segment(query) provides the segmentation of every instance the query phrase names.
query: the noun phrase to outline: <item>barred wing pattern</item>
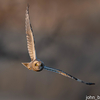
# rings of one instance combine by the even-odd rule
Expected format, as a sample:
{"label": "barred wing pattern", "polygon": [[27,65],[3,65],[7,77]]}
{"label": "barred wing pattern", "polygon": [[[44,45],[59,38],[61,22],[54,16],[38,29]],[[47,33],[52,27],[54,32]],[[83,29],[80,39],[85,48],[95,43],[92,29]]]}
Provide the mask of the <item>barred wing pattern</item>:
{"label": "barred wing pattern", "polygon": [[94,85],[96,83],[88,83],[81,80],[77,78],[76,78],[69,74],[61,70],[57,69],[56,69],[49,67],[44,66],[44,69],[57,73],[62,75],[66,77],[68,77],[77,81],[83,83],[87,85]]}
{"label": "barred wing pattern", "polygon": [[27,45],[29,54],[32,61],[36,59],[36,55],[35,44],[35,40],[33,36],[33,33],[30,21],[29,16],[29,6],[27,6],[26,14],[25,23],[26,33],[27,41]]}

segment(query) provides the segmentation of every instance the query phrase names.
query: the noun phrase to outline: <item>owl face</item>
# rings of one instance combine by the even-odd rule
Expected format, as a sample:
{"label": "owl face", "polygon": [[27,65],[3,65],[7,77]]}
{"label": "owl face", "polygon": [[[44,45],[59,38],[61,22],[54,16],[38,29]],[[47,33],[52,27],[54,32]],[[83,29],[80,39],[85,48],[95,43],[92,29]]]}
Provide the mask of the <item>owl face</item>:
{"label": "owl face", "polygon": [[37,60],[32,62],[32,67],[31,65],[32,70],[37,71],[38,72],[43,70],[44,66],[44,64],[40,61]]}

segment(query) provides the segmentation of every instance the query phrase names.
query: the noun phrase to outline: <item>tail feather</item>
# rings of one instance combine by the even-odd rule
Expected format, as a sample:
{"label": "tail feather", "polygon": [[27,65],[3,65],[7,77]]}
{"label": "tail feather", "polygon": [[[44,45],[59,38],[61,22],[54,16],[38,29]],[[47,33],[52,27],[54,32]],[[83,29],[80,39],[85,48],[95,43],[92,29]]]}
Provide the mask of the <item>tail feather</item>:
{"label": "tail feather", "polygon": [[30,70],[31,70],[29,64],[30,63],[22,63],[24,66]]}

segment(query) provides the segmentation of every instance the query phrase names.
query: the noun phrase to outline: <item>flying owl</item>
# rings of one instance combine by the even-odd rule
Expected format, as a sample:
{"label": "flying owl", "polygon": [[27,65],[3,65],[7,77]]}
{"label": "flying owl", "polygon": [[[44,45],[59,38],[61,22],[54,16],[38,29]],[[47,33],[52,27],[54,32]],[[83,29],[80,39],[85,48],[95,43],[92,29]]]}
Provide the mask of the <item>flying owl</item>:
{"label": "flying owl", "polygon": [[38,72],[42,71],[43,69],[57,73],[62,75],[66,77],[68,77],[79,82],[83,83],[87,85],[93,85],[96,83],[88,83],[81,80],[77,78],[76,78],[73,76],[59,69],[57,69],[45,66],[45,65],[41,60],[37,59],[35,46],[35,42],[34,35],[32,29],[31,22],[30,24],[29,11],[29,7],[28,5],[26,11],[25,26],[26,31],[27,45],[28,50],[31,60],[31,62],[27,63],[22,63],[24,66],[30,70],[32,70]]}

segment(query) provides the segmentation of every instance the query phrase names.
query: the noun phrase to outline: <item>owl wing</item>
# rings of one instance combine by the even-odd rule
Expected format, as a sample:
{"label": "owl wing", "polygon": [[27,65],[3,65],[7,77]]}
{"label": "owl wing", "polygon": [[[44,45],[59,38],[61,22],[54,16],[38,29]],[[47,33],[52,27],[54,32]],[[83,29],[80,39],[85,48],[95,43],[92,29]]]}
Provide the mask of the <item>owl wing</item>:
{"label": "owl wing", "polygon": [[26,32],[27,44],[28,50],[31,60],[35,60],[36,59],[36,55],[35,44],[35,40],[33,36],[32,26],[31,25],[29,17],[29,6],[27,6],[26,12],[25,25]]}
{"label": "owl wing", "polygon": [[61,70],[57,69],[56,69],[49,67],[44,66],[44,69],[57,73],[62,75],[66,77],[68,77],[77,81],[83,83],[87,85],[95,85],[95,83],[88,83],[81,80],[77,78],[76,78],[69,74]]}

